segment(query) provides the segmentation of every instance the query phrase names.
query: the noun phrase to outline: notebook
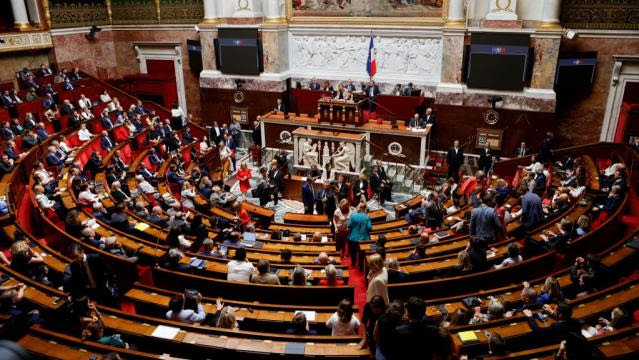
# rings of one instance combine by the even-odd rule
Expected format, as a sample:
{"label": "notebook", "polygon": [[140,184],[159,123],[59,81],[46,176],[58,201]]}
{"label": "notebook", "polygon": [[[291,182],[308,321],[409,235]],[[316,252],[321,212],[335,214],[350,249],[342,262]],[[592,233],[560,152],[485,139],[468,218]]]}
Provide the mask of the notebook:
{"label": "notebook", "polygon": [[477,342],[480,340],[479,339],[474,331],[463,331],[458,333],[458,335],[461,341],[465,344],[466,343]]}

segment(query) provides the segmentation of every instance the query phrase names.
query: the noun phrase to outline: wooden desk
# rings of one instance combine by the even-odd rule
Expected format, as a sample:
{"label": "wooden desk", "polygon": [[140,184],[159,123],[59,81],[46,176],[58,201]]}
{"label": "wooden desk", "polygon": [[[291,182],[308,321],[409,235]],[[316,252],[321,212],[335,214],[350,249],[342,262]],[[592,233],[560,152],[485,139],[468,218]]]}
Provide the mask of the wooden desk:
{"label": "wooden desk", "polygon": [[350,125],[361,126],[363,123],[362,106],[366,101],[352,101],[336,100],[329,98],[322,98],[317,101],[317,112],[319,116],[318,122],[327,122],[333,125],[334,123],[343,126]]}

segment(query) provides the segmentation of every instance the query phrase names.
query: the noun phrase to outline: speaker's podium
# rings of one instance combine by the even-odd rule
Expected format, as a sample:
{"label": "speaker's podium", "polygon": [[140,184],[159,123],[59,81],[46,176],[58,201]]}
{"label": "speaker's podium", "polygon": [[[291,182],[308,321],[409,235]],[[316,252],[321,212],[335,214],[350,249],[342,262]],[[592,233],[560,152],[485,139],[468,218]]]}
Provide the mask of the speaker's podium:
{"label": "speaker's podium", "polygon": [[363,125],[362,105],[367,101],[353,101],[337,100],[330,98],[322,98],[317,101],[317,111],[319,123],[327,123],[347,126],[345,125],[359,126]]}

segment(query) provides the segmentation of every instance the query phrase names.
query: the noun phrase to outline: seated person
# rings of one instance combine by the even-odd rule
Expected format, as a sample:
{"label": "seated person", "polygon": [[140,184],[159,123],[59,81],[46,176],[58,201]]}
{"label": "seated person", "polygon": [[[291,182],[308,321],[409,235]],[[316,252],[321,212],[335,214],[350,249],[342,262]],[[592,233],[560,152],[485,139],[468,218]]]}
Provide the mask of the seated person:
{"label": "seated person", "polygon": [[321,265],[336,264],[336,263],[335,259],[331,256],[327,256],[329,255],[325,252],[319,252],[321,253],[317,256],[319,257],[314,258],[313,263],[316,264]]}
{"label": "seated person", "polygon": [[190,268],[189,264],[181,263],[181,259],[185,256],[178,248],[173,247],[168,250],[165,254],[162,259],[162,266],[170,270],[174,270],[180,272],[189,272]]}
{"label": "seated person", "polygon": [[345,284],[346,283],[342,280],[337,278],[337,270],[333,264],[330,264],[326,266],[325,270],[325,274],[326,278],[325,279],[321,279],[318,284],[320,286],[341,286]]}
{"label": "seated person", "polygon": [[159,206],[154,206],[152,209],[151,214],[150,212],[149,216],[145,219],[150,222],[161,226],[165,226],[168,220],[168,217],[164,216],[163,213],[162,208]]}
{"label": "seated person", "polygon": [[494,265],[494,268],[498,269],[499,268],[513,264],[519,263],[523,260],[521,255],[520,254],[519,248],[516,242],[512,242],[507,246],[508,256],[499,264]]}
{"label": "seated person", "polygon": [[476,324],[489,321],[503,318],[505,311],[504,306],[498,299],[492,298],[489,303],[487,309],[486,313],[482,313],[480,306],[474,308],[475,313],[469,322],[469,324]]}
{"label": "seated person", "polygon": [[548,230],[544,230],[544,233],[540,235],[540,238],[545,241],[543,246],[546,250],[555,249],[560,252],[564,251],[572,238],[573,234],[573,222],[568,218],[566,217],[561,220],[561,222],[556,224],[558,231],[557,233],[553,233],[552,231]]}
{"label": "seated person", "polygon": [[[226,258],[226,254],[224,250],[218,248],[217,246],[212,239],[207,238],[203,241],[202,246],[203,246],[203,250],[198,252],[198,254],[215,257],[222,258]],[[259,265],[258,263],[258,267],[259,269]]]}
{"label": "seated person", "polygon": [[385,261],[386,266],[388,275],[388,283],[390,284],[397,283],[405,282],[408,276],[401,268],[398,259],[394,258],[387,258]]}
{"label": "seated person", "polygon": [[188,309],[184,309],[185,302],[185,298],[183,294],[177,294],[170,300],[169,305],[169,311],[167,311],[166,316],[167,319],[180,322],[189,324],[200,323],[204,322],[206,318],[206,313],[201,303],[201,294],[197,298],[197,310]]}
{"label": "seated person", "polygon": [[257,264],[257,273],[251,274],[250,278],[250,282],[253,283],[265,284],[280,285],[279,279],[277,275],[270,272],[270,265],[267,259],[260,259]]}
{"label": "seated person", "polygon": [[281,250],[280,255],[280,262],[283,264],[291,264],[292,253],[290,249],[286,248],[285,248]]}
{"label": "seated person", "polygon": [[234,260],[230,261],[227,265],[227,280],[232,281],[246,282],[247,284],[250,280],[251,276],[255,271],[254,265],[246,259],[246,251],[242,248],[238,248],[235,253]]}
{"label": "seated person", "polygon": [[317,335],[317,331],[313,330],[309,330],[309,325],[306,317],[303,312],[296,312],[291,322],[291,327],[286,330],[286,334],[293,335]]}
{"label": "seated person", "polygon": [[423,259],[427,257],[426,252],[426,248],[427,248],[425,244],[418,243],[415,248],[413,252],[408,258],[408,260],[416,260]]}

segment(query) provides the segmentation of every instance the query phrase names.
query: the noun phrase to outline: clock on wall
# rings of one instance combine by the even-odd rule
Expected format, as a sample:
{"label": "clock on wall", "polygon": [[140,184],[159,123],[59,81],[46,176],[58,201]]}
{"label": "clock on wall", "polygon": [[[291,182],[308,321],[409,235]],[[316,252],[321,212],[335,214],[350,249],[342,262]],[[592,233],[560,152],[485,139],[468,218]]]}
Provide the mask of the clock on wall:
{"label": "clock on wall", "polygon": [[245,94],[240,90],[233,92],[233,98],[235,102],[235,103],[240,104],[244,102],[245,98]]}
{"label": "clock on wall", "polygon": [[487,110],[484,114],[484,121],[489,125],[494,125],[499,121],[500,117],[499,113],[495,110],[490,109],[492,110]]}

